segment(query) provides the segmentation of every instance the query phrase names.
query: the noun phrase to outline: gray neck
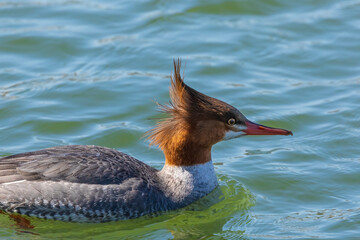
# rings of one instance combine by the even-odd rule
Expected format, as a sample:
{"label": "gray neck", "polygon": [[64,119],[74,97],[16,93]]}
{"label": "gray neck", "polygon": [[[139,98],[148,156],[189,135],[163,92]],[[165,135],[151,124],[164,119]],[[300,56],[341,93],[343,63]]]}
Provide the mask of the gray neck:
{"label": "gray neck", "polygon": [[208,194],[215,189],[218,184],[213,165],[212,161],[207,162],[207,163],[190,166],[173,166],[165,165],[162,170],[158,172],[159,177],[162,184],[163,190],[166,196],[170,198],[174,203],[183,204],[188,204]]}

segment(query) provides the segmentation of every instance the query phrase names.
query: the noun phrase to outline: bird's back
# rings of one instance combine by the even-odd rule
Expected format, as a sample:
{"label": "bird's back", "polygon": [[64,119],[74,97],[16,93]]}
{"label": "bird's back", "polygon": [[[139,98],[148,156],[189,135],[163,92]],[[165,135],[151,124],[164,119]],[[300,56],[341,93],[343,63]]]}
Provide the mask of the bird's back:
{"label": "bird's back", "polygon": [[157,170],[138,160],[128,155],[109,148],[94,146],[73,145],[50,148],[38,151],[13,155],[0,159],[0,208],[6,211],[13,212],[50,219],[82,221],[90,222],[95,221],[107,221],[132,218],[163,210],[171,209],[172,207],[159,185]]}

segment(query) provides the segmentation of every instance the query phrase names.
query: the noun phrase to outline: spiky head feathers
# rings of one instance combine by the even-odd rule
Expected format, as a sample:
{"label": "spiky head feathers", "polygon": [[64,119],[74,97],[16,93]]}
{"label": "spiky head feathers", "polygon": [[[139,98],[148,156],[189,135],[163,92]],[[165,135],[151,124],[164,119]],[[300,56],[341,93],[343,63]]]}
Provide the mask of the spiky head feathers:
{"label": "spiky head feathers", "polygon": [[251,122],[239,111],[232,106],[224,102],[201,93],[193,89],[185,84],[180,72],[181,63],[179,58],[176,62],[174,59],[174,73],[171,77],[170,97],[171,101],[169,105],[160,105],[162,111],[163,111],[171,116],[159,122],[155,128],[148,133],[149,139],[151,143],[159,146],[164,151],[167,165],[185,166],[205,163],[211,160],[211,149],[214,144],[220,141],[236,138],[245,135],[292,135],[291,131],[285,129],[273,128]]}
{"label": "spiky head feathers", "polygon": [[[184,135],[188,140],[195,136],[199,144],[201,144],[201,136],[198,136],[199,130],[202,130],[203,135],[205,130],[211,131],[210,126],[212,120],[226,125],[227,121],[231,118],[241,121],[245,118],[237,109],[224,102],[201,93],[186,85],[184,82],[180,72],[181,66],[181,62],[179,58],[176,62],[174,59],[174,73],[171,77],[170,95],[171,101],[169,105],[159,105],[162,111],[170,115],[170,117],[159,122],[156,128],[149,132],[149,138],[152,144],[159,145],[161,149],[165,149],[167,145],[173,141],[173,135],[177,134],[177,137]],[[215,133],[216,136],[210,141],[205,141],[204,145],[208,144],[212,145],[221,140],[221,133]],[[206,134],[206,138],[210,137],[211,134]],[[213,131],[219,131],[218,128]],[[207,125],[203,125],[206,121]]]}

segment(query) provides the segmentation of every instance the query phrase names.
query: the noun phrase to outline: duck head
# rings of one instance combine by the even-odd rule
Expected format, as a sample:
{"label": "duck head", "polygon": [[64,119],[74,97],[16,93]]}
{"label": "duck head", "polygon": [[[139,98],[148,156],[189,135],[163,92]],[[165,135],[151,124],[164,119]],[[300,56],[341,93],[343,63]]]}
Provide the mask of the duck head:
{"label": "duck head", "polygon": [[161,110],[169,115],[167,118],[160,120],[155,128],[148,132],[148,137],[152,144],[158,145],[164,152],[166,160],[165,164],[179,166],[188,166],[205,163],[211,160],[211,149],[213,145],[221,141],[232,139],[248,135],[292,135],[292,132],[286,129],[274,128],[252,122],[245,117],[238,109],[220,100],[211,97],[197,91],[185,84],[180,72],[181,64],[180,58],[176,62],[174,59],[174,73],[171,77],[170,97],[171,101],[169,105],[159,105]]}

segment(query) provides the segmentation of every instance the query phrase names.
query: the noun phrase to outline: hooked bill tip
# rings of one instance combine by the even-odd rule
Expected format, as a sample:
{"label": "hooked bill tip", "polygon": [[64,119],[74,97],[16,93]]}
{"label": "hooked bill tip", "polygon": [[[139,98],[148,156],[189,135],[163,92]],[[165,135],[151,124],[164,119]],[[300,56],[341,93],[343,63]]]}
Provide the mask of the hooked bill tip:
{"label": "hooked bill tip", "polygon": [[289,135],[293,136],[293,135],[292,131],[286,130],[288,131],[287,134],[284,135]]}

